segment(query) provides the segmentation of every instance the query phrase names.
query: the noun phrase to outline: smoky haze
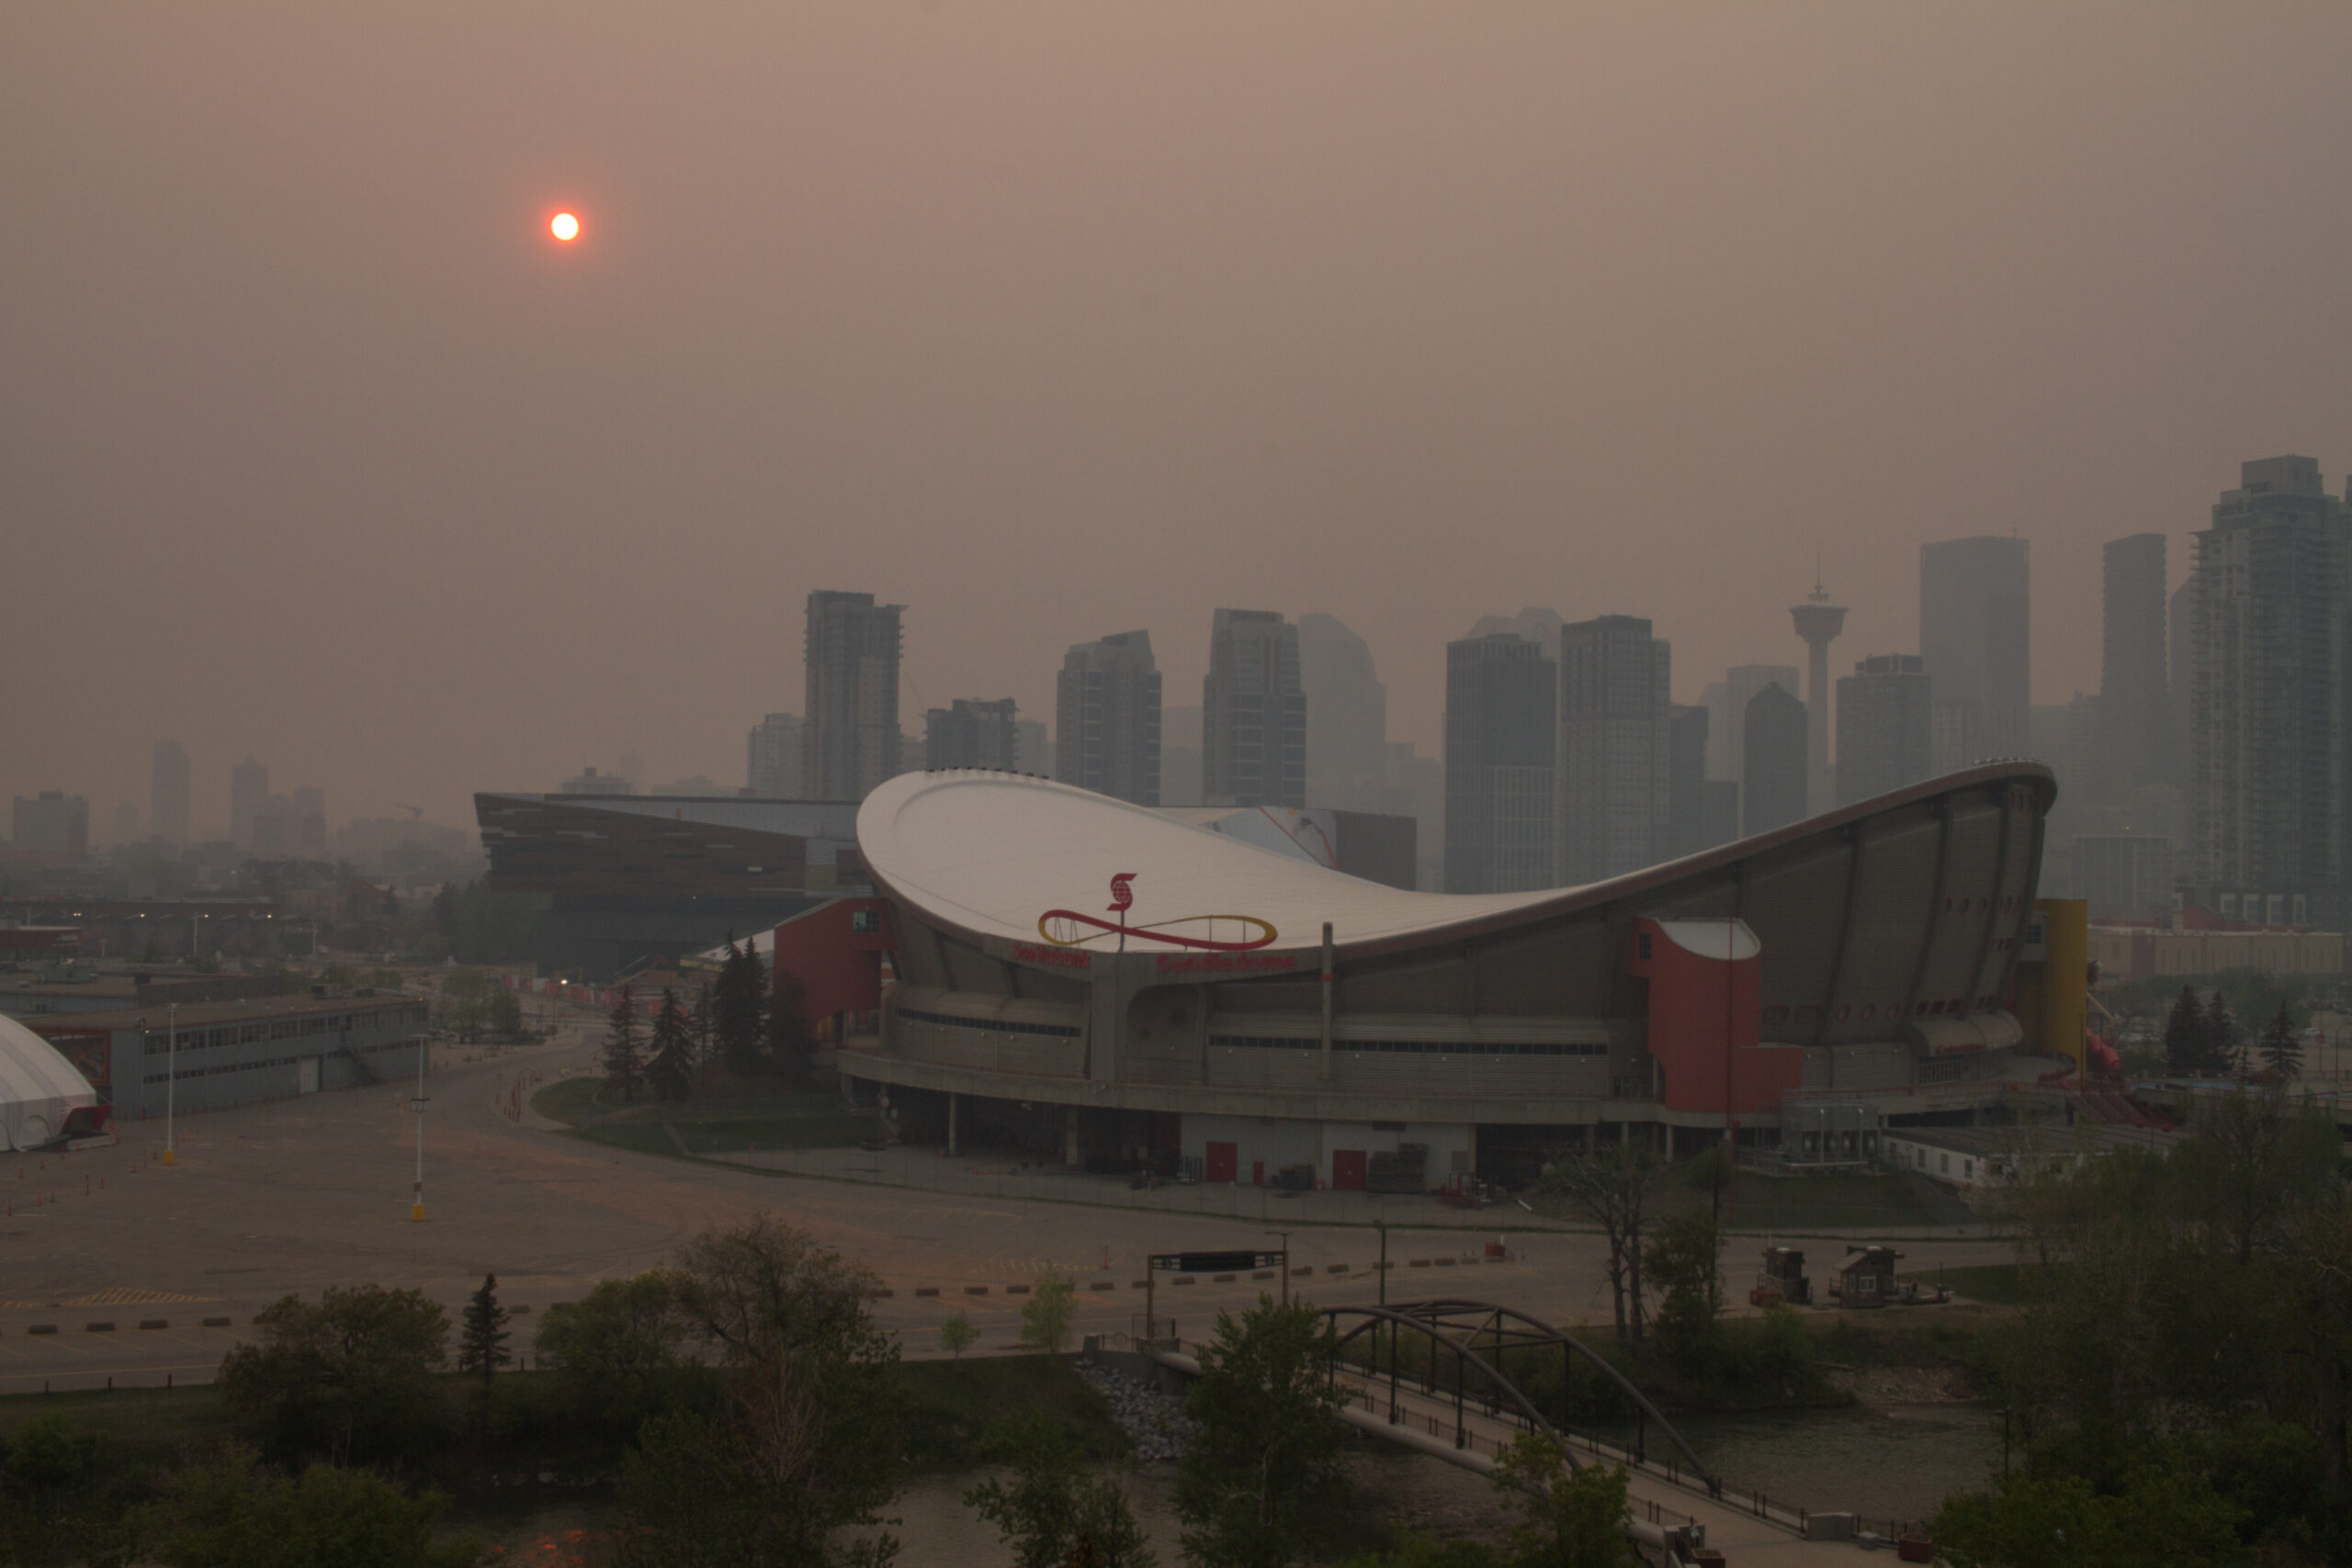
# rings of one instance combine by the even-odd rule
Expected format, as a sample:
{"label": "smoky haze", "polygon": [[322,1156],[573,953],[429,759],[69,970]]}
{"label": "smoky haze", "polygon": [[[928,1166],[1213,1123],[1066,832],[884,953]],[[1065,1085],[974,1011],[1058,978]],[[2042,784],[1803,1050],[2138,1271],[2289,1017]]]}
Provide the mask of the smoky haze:
{"label": "smoky haze", "polygon": [[[801,708],[801,604],[811,588],[861,589],[908,605],[902,727],[956,696],[1010,696],[1044,719],[1068,643],[1148,626],[1172,705],[1196,702],[1216,605],[1333,614],[1371,644],[1396,738],[1438,742],[1446,640],[1521,606],[1649,615],[1672,644],[1679,701],[1736,662],[1802,662],[1786,612],[1823,570],[1850,614],[1837,659],[1917,649],[1920,543],[2012,529],[2032,541],[2035,700],[2098,687],[2099,542],[2152,528],[2185,543],[2245,457],[2310,453],[2339,492],[2352,451],[2343,275],[2352,239],[2352,10],[2337,7],[1210,5],[1087,6],[33,6],[0,17],[0,646],[8,671],[0,795],[56,787],[145,807],[150,745],[175,734],[194,756],[198,829],[225,821],[227,768],[252,750],[279,788],[321,784],[334,820],[410,801],[464,822],[474,788],[537,788],[635,750],[651,777],[743,781],[743,731],[766,710]],[[546,239],[560,206],[583,217],[576,247]]]}

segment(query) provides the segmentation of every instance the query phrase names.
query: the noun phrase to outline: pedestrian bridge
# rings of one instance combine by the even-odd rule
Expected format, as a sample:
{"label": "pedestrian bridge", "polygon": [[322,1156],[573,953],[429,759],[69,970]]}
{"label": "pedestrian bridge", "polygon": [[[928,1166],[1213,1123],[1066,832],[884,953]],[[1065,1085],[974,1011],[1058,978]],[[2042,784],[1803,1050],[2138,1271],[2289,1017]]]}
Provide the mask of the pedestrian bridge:
{"label": "pedestrian bridge", "polygon": [[[1501,1454],[1525,1431],[1541,1432],[1559,1441],[1573,1466],[1622,1466],[1628,1474],[1629,1535],[1670,1563],[1699,1563],[1702,1549],[1757,1568],[1853,1562],[1857,1549],[1888,1546],[1915,1528],[1895,1520],[1863,1520],[1851,1514],[1819,1512],[1737,1487],[1713,1473],[1663,1413],[1600,1354],[1552,1325],[1501,1304],[1463,1298],[1322,1309],[1333,1330],[1328,1375],[1346,1397],[1341,1417],[1360,1429],[1484,1473],[1492,1473]],[[1578,1360],[1599,1374],[1638,1414],[1631,1442],[1616,1442],[1574,1427],[1565,1401]],[[1192,1376],[1200,1371],[1197,1343],[1163,1339],[1136,1345],[1163,1365]],[[1558,1359],[1563,1402],[1552,1412],[1525,1387],[1536,1370]]]}

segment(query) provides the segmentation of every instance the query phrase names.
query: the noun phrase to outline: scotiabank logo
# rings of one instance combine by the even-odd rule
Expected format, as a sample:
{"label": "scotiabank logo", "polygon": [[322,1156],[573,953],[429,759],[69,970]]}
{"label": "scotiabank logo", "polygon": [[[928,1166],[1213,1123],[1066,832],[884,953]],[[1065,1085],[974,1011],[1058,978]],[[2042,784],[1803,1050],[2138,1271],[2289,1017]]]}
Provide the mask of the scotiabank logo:
{"label": "scotiabank logo", "polygon": [[1091,956],[1086,953],[1070,949],[1025,943],[1015,943],[1011,946],[1011,956],[1017,962],[1084,969],[1091,967]]}
{"label": "scotiabank logo", "polygon": [[[1041,938],[1054,949],[1069,950],[1114,942],[1123,953],[1129,941],[1220,954],[1244,953],[1271,945],[1278,937],[1273,924],[1257,916],[1228,914],[1183,916],[1144,923],[1130,923],[1128,913],[1136,901],[1133,886],[1137,874],[1119,873],[1110,879],[1112,902],[1105,912],[1118,915],[1117,922],[1069,908],[1051,908],[1039,917],[1036,928]],[[1247,965],[1227,964],[1220,967],[1292,968],[1294,959]],[[1170,966],[1163,957],[1161,970]]]}
{"label": "scotiabank logo", "polygon": [[1216,953],[1194,954],[1157,954],[1157,973],[1173,973],[1294,970],[1299,962],[1295,956],[1283,954]]}

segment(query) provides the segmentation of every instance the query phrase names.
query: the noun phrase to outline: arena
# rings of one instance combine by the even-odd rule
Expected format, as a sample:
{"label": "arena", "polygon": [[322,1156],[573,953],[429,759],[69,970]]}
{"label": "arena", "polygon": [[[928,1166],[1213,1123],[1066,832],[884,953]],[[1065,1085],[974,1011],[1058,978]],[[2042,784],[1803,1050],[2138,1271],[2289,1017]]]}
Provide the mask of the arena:
{"label": "arena", "polygon": [[[903,775],[876,789],[858,812],[858,851],[881,897],[833,925],[888,952],[896,984],[838,998],[841,1073],[883,1097],[909,1136],[1010,1144],[1103,1168],[1135,1167],[1206,1180],[1352,1188],[1522,1177],[1542,1151],[1630,1126],[1683,1151],[1724,1137],[1790,1153],[1832,1109],[1860,1110],[1862,1129],[1902,1121],[1962,1121],[2066,1064],[2036,1053],[2037,1005],[2018,998],[2053,778],[2039,763],[1985,764],[1624,878],[1577,888],[1463,897],[1404,891],[1344,875],[1090,792],[1021,775],[970,771]],[[786,925],[777,931],[779,969],[841,970]]]}

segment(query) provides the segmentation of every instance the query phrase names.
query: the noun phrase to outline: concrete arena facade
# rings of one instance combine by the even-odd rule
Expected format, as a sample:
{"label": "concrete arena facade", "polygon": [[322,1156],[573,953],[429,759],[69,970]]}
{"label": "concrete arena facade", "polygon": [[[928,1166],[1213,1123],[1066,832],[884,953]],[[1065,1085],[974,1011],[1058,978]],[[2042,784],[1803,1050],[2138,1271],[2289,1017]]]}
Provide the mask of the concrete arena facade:
{"label": "concrete arena facade", "polygon": [[[2059,1065],[2028,1054],[2010,1001],[2056,784],[2046,767],[2019,761],[1979,766],[1661,866],[1580,888],[1457,897],[1381,887],[1183,826],[1146,809],[1043,780],[978,772],[902,775],[873,792],[858,814],[859,851],[888,908],[895,985],[883,994],[874,1030],[842,1041],[841,1072],[888,1093],[919,1135],[978,1128],[1079,1159],[1201,1158],[1209,1179],[1249,1180],[1306,1164],[1326,1185],[1360,1185],[1364,1156],[1421,1144],[1430,1186],[1453,1169],[1511,1177],[1534,1151],[1598,1126],[1647,1125],[1689,1145],[1718,1139],[1731,1116],[1756,1141],[1775,1140],[1784,1100],[1861,1099],[1893,1120],[1973,1110]],[[1112,876],[1132,874],[1130,922],[1163,931],[1118,936],[1047,911],[1106,920]],[[1273,928],[1273,940],[1242,952],[1170,945],[1166,933],[1214,940],[1259,932],[1242,915]]]}

